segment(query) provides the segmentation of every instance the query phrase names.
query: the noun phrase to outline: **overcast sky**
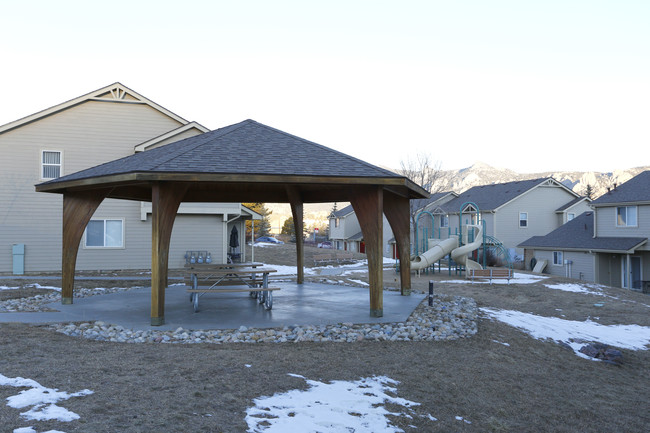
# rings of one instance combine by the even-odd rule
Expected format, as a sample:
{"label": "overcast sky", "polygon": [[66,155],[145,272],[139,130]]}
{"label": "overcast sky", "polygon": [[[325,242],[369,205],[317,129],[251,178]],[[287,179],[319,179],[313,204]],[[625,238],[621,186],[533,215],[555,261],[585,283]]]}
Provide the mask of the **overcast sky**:
{"label": "overcast sky", "polygon": [[0,106],[1,125],[118,81],[183,117],[214,129],[250,118],[379,165],[398,167],[401,160],[426,152],[445,169],[464,168],[478,161],[524,173],[551,170],[609,171],[650,164],[650,0],[599,0],[341,1],[137,1],[4,1],[0,15],[0,76],[4,85]]}

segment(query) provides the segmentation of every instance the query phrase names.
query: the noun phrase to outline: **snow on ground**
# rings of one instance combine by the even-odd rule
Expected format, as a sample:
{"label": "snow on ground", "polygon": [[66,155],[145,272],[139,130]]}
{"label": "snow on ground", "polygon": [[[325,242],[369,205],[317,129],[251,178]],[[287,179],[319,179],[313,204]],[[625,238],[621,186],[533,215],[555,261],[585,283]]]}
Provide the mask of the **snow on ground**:
{"label": "snow on ground", "polygon": [[[492,279],[491,284],[507,284],[511,283],[522,284],[534,284],[549,278],[545,276],[517,273],[515,272],[510,280],[504,279]],[[473,284],[490,284],[490,280],[486,279],[477,279],[470,282]],[[453,280],[445,281],[445,283],[458,283],[467,284],[469,280],[465,279],[460,280]]]}
{"label": "snow on ground", "polygon": [[597,342],[619,348],[634,350],[647,350],[650,343],[650,328],[638,325],[602,325],[590,320],[584,322],[567,320],[554,317],[547,317],[510,310],[502,310],[490,308],[481,308],[482,312],[495,319],[521,329],[535,338],[540,340],[549,339],[566,344],[572,348],[577,355],[589,359],[593,359],[579,352],[580,348],[588,342]]}
{"label": "snow on ground", "polygon": [[602,296],[607,296],[595,285],[588,285],[577,283],[563,283],[561,284],[544,284],[544,286],[550,289],[577,293],[590,294]]}
{"label": "snow on ground", "polygon": [[348,279],[349,283],[350,282],[364,286],[369,286],[369,283],[360,280],[354,279]]}
{"label": "snow on ground", "polygon": [[[18,393],[19,394],[7,398],[7,405],[16,409],[21,409],[30,408],[26,411],[19,414],[27,420],[32,421],[57,420],[63,422],[68,422],[79,419],[79,415],[55,404],[61,401],[66,400],[72,397],[78,397],[88,395],[93,393],[93,391],[86,389],[71,394],[57,389],[48,388],[31,379],[27,379],[20,377],[10,378],[0,374],[0,386],[10,386],[20,388],[29,388]],[[24,433],[35,432],[31,427],[16,428],[13,433]]]}
{"label": "snow on ground", "polygon": [[[411,407],[420,405],[418,403],[394,396],[398,382],[385,376],[362,378],[356,381],[334,381],[327,383],[311,380],[297,374],[289,374],[289,376],[304,379],[310,387],[306,390],[295,389],[269,396],[265,396],[254,399],[255,406],[248,408],[245,420],[248,425],[248,432],[310,432],[335,433],[345,431],[353,431],[359,433],[400,432],[404,431],[392,425],[386,415],[412,417]],[[386,402],[404,407],[404,411],[390,413],[385,406]],[[424,418],[436,421],[430,414]]]}

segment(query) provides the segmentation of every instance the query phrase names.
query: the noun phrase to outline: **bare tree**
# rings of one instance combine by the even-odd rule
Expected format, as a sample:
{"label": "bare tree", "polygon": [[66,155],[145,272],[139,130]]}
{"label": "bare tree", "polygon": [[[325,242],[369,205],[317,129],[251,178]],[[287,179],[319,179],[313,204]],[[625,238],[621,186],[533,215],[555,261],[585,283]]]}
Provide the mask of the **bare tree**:
{"label": "bare tree", "polygon": [[[433,161],[431,155],[426,153],[418,153],[414,159],[408,157],[400,162],[400,169],[396,170],[398,174],[403,175],[419,185],[431,194],[433,194],[444,191],[448,187],[448,183],[444,178],[440,161]],[[410,201],[410,208],[411,228],[415,227],[417,213],[428,203],[429,199],[414,199]]]}

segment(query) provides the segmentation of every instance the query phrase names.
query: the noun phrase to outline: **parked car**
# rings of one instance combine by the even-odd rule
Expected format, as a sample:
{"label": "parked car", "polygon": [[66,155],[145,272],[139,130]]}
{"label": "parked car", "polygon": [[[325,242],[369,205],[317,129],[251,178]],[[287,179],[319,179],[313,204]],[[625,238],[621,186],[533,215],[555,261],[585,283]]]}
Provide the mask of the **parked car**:
{"label": "parked car", "polygon": [[280,244],[284,244],[284,242],[277,239],[273,237],[267,236],[263,236],[256,239],[256,243],[269,243]]}
{"label": "parked car", "polygon": [[317,245],[319,247],[317,248],[331,249],[332,247],[332,243],[329,241],[325,241],[323,242],[322,242]]}

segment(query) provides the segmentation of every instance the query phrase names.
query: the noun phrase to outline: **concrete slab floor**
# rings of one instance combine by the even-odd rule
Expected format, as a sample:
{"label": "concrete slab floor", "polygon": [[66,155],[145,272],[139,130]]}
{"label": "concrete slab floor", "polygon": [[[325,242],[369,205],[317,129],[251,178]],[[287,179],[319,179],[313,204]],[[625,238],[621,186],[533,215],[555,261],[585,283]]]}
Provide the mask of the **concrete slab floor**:
{"label": "concrete slab floor", "polygon": [[189,295],[184,288],[169,287],[165,294],[165,324],[161,326],[151,326],[151,288],[132,289],[128,291],[84,298],[75,298],[73,305],[51,304],[47,305],[59,312],[27,313],[0,313],[0,322],[51,323],[56,322],[101,321],[135,330],[174,330],[180,327],[192,330],[215,329],[238,329],[241,325],[251,328],[272,328],[295,325],[324,325],[342,323],[377,323],[404,322],[426,296],[421,294],[401,296],[399,292],[383,291],[383,318],[370,317],[369,294],[366,288],[310,283],[300,285],[293,283],[273,283],[272,287],[278,287],[282,290],[274,291],[273,308],[268,311],[246,292],[237,293],[203,294],[199,301],[199,313],[194,313]]}

